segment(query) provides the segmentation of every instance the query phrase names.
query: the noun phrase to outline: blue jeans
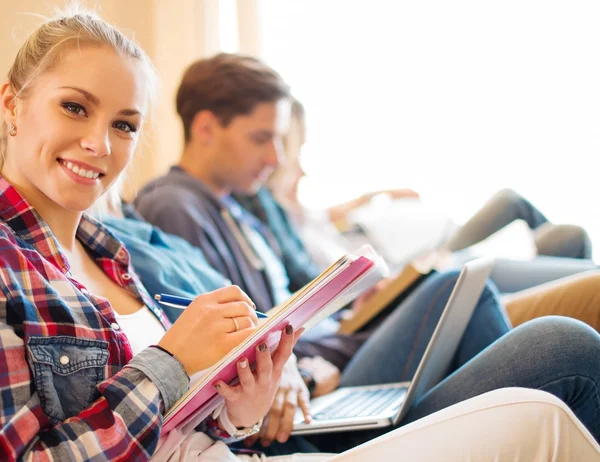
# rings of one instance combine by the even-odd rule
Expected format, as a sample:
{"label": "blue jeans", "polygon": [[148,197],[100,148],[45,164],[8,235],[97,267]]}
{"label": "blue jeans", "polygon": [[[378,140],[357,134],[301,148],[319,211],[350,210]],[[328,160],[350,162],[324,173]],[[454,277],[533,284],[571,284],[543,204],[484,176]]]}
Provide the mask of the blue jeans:
{"label": "blue jeans", "polygon": [[[496,389],[508,387],[521,387],[539,389],[553,394],[566,403],[599,443],[600,441],[600,336],[588,325],[570,318],[552,316],[533,320],[518,327],[483,351],[428,392],[409,412],[400,425],[406,424],[462,401]],[[309,437],[311,444],[323,451],[341,452],[382,435],[393,428]]]}
{"label": "blue jeans", "polygon": [[[548,317],[533,320],[509,332],[493,286],[486,286],[481,298],[454,358],[453,372],[418,401],[400,424],[406,424],[454,404],[495,389],[509,387],[535,388],[552,393],[567,404],[598,441],[600,440],[600,337],[590,326],[570,318]],[[342,385],[349,386],[410,380],[424,352],[450,292],[456,273],[447,273],[426,281],[404,306],[400,307],[361,349],[342,374]],[[307,439],[321,451],[341,452],[390,431],[390,428],[337,434],[316,435]],[[431,298],[432,291],[437,291],[435,297]]]}
{"label": "blue jeans", "polygon": [[[385,321],[371,336],[355,355],[343,371],[341,382],[341,386],[355,386],[386,383],[411,380],[422,357],[458,278],[459,270],[445,273],[436,274],[425,280]],[[488,283],[485,287],[453,360],[450,372],[457,369],[510,330],[509,323],[492,284]]]}

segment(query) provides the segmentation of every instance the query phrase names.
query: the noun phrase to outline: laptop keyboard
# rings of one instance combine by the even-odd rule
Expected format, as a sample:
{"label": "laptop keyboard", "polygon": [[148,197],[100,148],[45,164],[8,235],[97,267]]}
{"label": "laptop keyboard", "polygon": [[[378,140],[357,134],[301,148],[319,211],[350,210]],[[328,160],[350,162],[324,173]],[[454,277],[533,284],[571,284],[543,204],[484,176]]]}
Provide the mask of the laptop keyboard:
{"label": "laptop keyboard", "polygon": [[319,420],[333,420],[351,417],[364,417],[373,415],[377,415],[390,405],[390,403],[400,398],[406,393],[407,389],[403,387],[399,388],[395,388],[364,390],[357,390],[341,396],[339,400],[335,401],[314,415],[312,419]]}

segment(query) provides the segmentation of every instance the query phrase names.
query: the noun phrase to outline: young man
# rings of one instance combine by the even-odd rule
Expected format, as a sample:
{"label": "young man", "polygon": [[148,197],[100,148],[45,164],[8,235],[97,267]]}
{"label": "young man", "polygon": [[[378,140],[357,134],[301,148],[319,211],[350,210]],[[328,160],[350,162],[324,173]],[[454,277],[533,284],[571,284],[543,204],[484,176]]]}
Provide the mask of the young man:
{"label": "young man", "polygon": [[[265,311],[288,298],[290,281],[281,260],[276,242],[266,226],[240,206],[232,197],[232,193],[252,194],[258,191],[280,160],[281,138],[286,129],[289,89],[277,74],[257,60],[243,56],[222,54],[192,64],[184,74],[177,96],[177,109],[184,127],[185,147],[180,163],[164,176],[153,181],[142,190],[135,202],[137,209],[146,220],[202,249],[211,266],[246,291],[259,309]],[[448,273],[429,278],[406,301],[402,309],[396,309],[377,329],[374,335],[367,333],[350,336],[337,335],[335,322],[330,320],[308,339],[301,339],[296,348],[300,366],[306,371],[304,382],[295,364],[291,362],[261,434],[263,444],[287,440],[297,405],[309,416],[307,383],[315,395],[327,393],[341,382],[344,386],[407,380],[412,377],[455,282],[457,273]],[[487,286],[456,354],[453,368],[466,372],[460,376],[465,383],[459,387],[439,385],[435,399],[423,398],[404,422],[483,392],[483,388],[496,388],[514,384],[533,387],[516,372],[517,377],[502,375],[482,382],[467,371],[477,359],[463,369],[465,363],[510,330],[493,287]],[[491,347],[486,364],[507,361],[508,347],[503,344],[498,348]],[[356,434],[353,441],[343,438],[350,445],[373,436]]]}

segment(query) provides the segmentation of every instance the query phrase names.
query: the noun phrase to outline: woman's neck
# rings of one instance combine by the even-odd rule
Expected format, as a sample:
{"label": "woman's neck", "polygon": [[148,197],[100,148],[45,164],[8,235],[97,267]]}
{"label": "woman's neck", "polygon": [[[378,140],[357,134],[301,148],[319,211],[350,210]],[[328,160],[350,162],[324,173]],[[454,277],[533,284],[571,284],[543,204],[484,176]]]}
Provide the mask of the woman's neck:
{"label": "woman's neck", "polygon": [[82,213],[68,210],[60,206],[51,200],[38,190],[30,186],[19,184],[8,178],[3,171],[2,174],[7,181],[13,185],[17,190],[41,217],[50,229],[62,248],[68,252],[72,252],[75,248],[76,236],[77,229],[81,219]]}

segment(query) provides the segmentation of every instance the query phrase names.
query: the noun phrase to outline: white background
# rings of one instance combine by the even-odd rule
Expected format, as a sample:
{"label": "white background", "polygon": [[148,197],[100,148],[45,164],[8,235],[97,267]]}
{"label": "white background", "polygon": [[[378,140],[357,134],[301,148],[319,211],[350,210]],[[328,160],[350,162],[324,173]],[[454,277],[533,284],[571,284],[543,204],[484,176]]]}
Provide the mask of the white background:
{"label": "white background", "polygon": [[441,1],[262,0],[261,5],[261,56],[284,76],[307,110],[308,141],[302,157],[309,176],[301,184],[301,198],[306,205],[318,207],[344,200],[368,190],[390,187],[411,187],[420,192],[424,200],[443,208],[461,223],[496,190],[510,186],[529,198],[553,221],[578,223],[586,227],[600,248],[600,213],[596,205],[600,140],[600,1]]}

